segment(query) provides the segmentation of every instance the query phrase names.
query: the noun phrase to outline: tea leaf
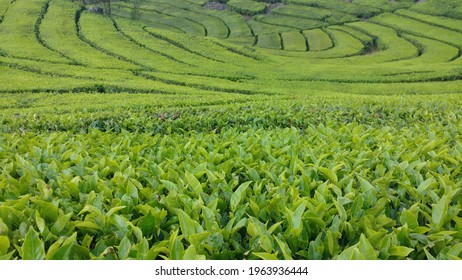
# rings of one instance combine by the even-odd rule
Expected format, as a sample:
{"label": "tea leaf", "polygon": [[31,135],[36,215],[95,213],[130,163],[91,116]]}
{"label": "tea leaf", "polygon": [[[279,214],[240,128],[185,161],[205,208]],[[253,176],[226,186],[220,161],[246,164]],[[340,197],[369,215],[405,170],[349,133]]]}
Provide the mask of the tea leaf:
{"label": "tea leaf", "polygon": [[391,247],[389,251],[390,255],[395,256],[401,257],[405,257],[409,255],[414,249],[403,246],[393,246],[395,247]]}
{"label": "tea leaf", "polygon": [[190,218],[190,217],[187,213],[180,209],[178,209],[178,217],[182,234],[187,238],[191,235],[202,232],[203,230],[202,228],[197,222]]}
{"label": "tea leaf", "polygon": [[420,184],[417,189],[417,191],[421,196],[422,194],[434,181],[434,179],[432,178],[426,180],[421,183]]}
{"label": "tea leaf", "polygon": [[274,238],[276,241],[282,254],[283,254],[285,260],[293,260],[292,255],[292,253],[289,247],[285,242],[278,238],[279,237],[274,236]]}
{"label": "tea leaf", "polygon": [[408,228],[414,229],[418,227],[419,226],[417,216],[415,215],[410,211],[406,209],[403,209],[403,212],[401,213],[400,220],[401,224],[406,224],[410,227]]}
{"label": "tea leaf", "polygon": [[362,260],[364,259],[360,252],[359,251],[356,245],[354,246],[349,247],[342,252],[337,258],[337,260]]}
{"label": "tea leaf", "polygon": [[45,226],[45,222],[40,215],[38,211],[36,212],[35,213],[35,219],[38,230],[39,228],[40,233],[43,233],[44,230],[46,225]]}
{"label": "tea leaf", "polygon": [[202,186],[201,184],[194,175],[187,171],[185,173],[186,180],[191,187],[194,193],[198,196],[203,192]]}
{"label": "tea leaf", "polygon": [[118,249],[118,256],[120,260],[124,260],[128,259],[131,247],[131,243],[129,239],[126,237],[124,237],[120,243]]}
{"label": "tea leaf", "polygon": [[323,174],[327,176],[327,177],[333,184],[337,185],[338,183],[338,178],[335,172],[327,168],[323,167],[318,167],[318,170],[322,172]]}
{"label": "tea leaf", "polygon": [[183,260],[204,260],[206,259],[204,255],[198,255],[197,253],[194,245],[190,245],[185,251],[184,253]]}
{"label": "tea leaf", "polygon": [[367,260],[376,260],[377,258],[376,254],[373,247],[364,235],[365,234],[361,234],[360,239],[358,246],[358,249],[362,256]]}
{"label": "tea leaf", "polygon": [[0,236],[0,255],[5,255],[7,253],[10,246],[10,242],[8,237],[6,236]]}
{"label": "tea leaf", "polygon": [[77,233],[74,233],[73,235],[65,239],[59,249],[56,250],[53,254],[49,256],[50,251],[48,252],[46,257],[47,259],[60,260],[69,260],[70,258],[73,247],[77,244],[76,237],[77,239]]}
{"label": "tea leaf", "polygon": [[444,217],[447,215],[448,207],[448,200],[446,196],[443,196],[433,208],[432,214],[432,218],[433,224],[434,224],[438,227],[436,228],[441,228],[443,221]]}
{"label": "tea leaf", "polygon": [[22,247],[23,254],[22,258],[25,260],[41,260],[45,259],[45,254],[44,243],[39,237],[37,233],[31,226],[29,230],[26,235]]}
{"label": "tea leaf", "polygon": [[275,254],[271,254],[264,252],[252,252],[252,256],[253,255],[257,257],[262,260],[278,260],[277,256]]}
{"label": "tea leaf", "polygon": [[68,213],[68,214],[61,216],[56,221],[51,228],[51,232],[52,232],[55,234],[60,234],[68,224],[73,215],[73,213]]}
{"label": "tea leaf", "polygon": [[232,211],[236,211],[237,208],[240,203],[244,197],[247,189],[251,183],[250,181],[241,184],[232,195],[230,201],[230,206]]}

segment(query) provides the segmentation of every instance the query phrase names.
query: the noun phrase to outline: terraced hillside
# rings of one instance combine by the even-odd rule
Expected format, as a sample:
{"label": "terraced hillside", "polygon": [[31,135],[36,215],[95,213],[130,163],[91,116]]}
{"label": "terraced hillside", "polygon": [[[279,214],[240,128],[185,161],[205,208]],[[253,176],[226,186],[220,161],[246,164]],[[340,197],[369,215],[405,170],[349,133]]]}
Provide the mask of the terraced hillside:
{"label": "terraced hillside", "polygon": [[462,259],[462,169],[462,3],[457,0],[352,0],[229,1],[179,0],[111,1],[111,9],[98,14],[100,3],[63,0],[0,0],[0,259],[416,259]]}

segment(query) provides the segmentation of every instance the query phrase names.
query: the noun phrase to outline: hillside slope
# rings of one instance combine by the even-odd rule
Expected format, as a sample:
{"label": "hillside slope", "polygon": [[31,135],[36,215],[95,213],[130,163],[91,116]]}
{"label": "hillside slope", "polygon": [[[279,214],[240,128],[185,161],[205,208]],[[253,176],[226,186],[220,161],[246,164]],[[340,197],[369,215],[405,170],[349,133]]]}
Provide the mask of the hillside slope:
{"label": "hillside slope", "polygon": [[396,1],[380,0],[294,0],[270,4],[265,1],[233,0],[210,3],[204,0],[149,0],[136,7],[129,1],[111,1],[111,14],[98,14],[97,4],[82,5],[68,0],[0,0],[0,260],[19,259],[59,260],[104,259],[190,260],[217,259],[284,260],[299,259],[462,260],[462,29],[462,6],[459,0]]}
{"label": "hillside slope", "polygon": [[[441,17],[442,8],[433,11],[432,1],[417,4],[412,1],[351,1],[292,1],[288,4],[253,17],[243,16],[232,10],[209,10],[201,5],[207,1],[147,1],[139,7],[139,21],[132,21],[133,7],[128,2],[112,1],[112,17],[87,12],[83,6],[66,0],[19,0],[15,1],[3,0],[1,8],[0,41],[1,92],[75,91],[193,93],[199,90],[250,93],[280,93],[289,88],[295,93],[309,89],[342,92],[381,94],[460,92],[462,71],[461,56],[462,42],[460,12],[460,5],[445,14],[455,17]],[[440,1],[443,7],[452,1]]]}

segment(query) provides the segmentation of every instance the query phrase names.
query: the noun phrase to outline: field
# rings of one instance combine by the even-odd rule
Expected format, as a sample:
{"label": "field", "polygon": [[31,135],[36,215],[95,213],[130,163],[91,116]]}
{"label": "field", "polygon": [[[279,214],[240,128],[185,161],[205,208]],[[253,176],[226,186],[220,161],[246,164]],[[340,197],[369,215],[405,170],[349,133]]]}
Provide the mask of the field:
{"label": "field", "polygon": [[83,4],[69,0],[0,0],[0,259],[176,259],[380,259],[462,259],[462,3],[457,0],[398,1],[352,0],[231,1],[225,10],[209,9],[206,0],[111,1],[111,14],[91,12],[100,3]]}

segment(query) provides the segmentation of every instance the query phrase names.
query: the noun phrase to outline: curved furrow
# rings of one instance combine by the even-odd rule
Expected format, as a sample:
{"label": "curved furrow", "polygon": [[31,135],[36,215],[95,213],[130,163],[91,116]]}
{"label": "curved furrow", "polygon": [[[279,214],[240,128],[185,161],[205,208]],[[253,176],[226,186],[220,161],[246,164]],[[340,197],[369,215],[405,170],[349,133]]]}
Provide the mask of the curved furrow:
{"label": "curved furrow", "polygon": [[[182,60],[164,52],[158,48],[156,48],[157,42],[146,42],[147,44],[141,43],[147,36],[138,36],[136,35],[142,35],[140,34],[146,35],[144,32],[138,33],[137,30],[143,31],[141,26],[135,26],[132,21],[131,23],[123,25],[128,29],[128,33],[124,31],[127,29],[122,29],[118,23],[119,22],[123,22],[123,20],[116,21],[113,17],[112,19],[113,23],[118,32],[126,38],[135,44],[152,52],[157,55],[164,57],[174,63],[179,63],[185,66],[195,67],[197,66],[188,63]],[[137,36],[138,37],[135,39],[133,36]],[[166,63],[169,64],[170,68],[170,63]],[[129,28],[134,27],[136,28]]]}
{"label": "curved furrow", "polygon": [[[439,65],[436,65],[429,70],[427,65],[421,65],[404,63],[387,63],[385,67],[377,68],[376,66],[362,67],[353,66],[347,67],[321,67],[309,73],[305,72],[303,78],[297,79],[306,81],[318,81],[342,83],[365,83],[384,84],[411,83],[417,86],[422,83],[439,82],[446,82],[450,83],[462,80],[462,74],[454,69]],[[321,71],[328,71],[328,76]],[[292,77],[292,80],[297,80]]]}
{"label": "curved furrow", "polygon": [[[121,61],[130,65],[127,69],[134,68],[144,67],[144,65],[140,65],[137,63],[117,54],[113,52],[111,52],[99,46],[95,43],[90,40],[84,33],[85,32],[89,33],[88,32],[88,30],[84,30],[88,24],[89,23],[85,23],[85,21],[82,21],[82,16],[86,13],[82,10],[77,13],[75,18],[76,24],[77,34],[80,40],[89,46],[92,50],[92,52],[100,52],[110,57],[119,61]],[[83,27],[82,26],[82,22],[83,22],[84,22]]]}
{"label": "curved furrow", "polygon": [[[413,20],[405,17],[401,17],[393,14],[385,14],[380,17],[373,20],[379,24],[397,29],[404,33],[428,39],[437,41],[455,47],[459,49],[459,54],[448,63],[456,65],[462,65],[462,34],[457,32],[442,28],[433,26],[428,24]],[[412,23],[414,25],[408,25]]]}
{"label": "curved furrow", "polygon": [[252,31],[252,34],[254,34],[254,36],[265,34],[276,33],[293,31],[297,31],[300,29],[298,28],[288,27],[269,24],[252,19],[252,20],[247,21],[248,24]]}
{"label": "curved furrow", "polygon": [[443,16],[447,18],[462,20],[462,3],[457,0],[426,0],[424,1],[420,1],[411,7],[410,10],[429,15],[436,16]]}
{"label": "curved furrow", "polygon": [[409,8],[417,2],[416,0],[407,1],[381,0],[354,0],[354,4],[360,5],[364,7],[374,8],[378,9],[383,12],[392,12],[398,10],[398,9]]}
{"label": "curved furrow", "polygon": [[336,11],[342,13],[348,14],[358,18],[363,18],[363,19],[372,17],[382,13],[382,10],[377,8],[359,5],[358,5],[344,1],[330,0],[316,1],[318,0],[291,0],[290,3],[299,5],[325,9]]}
{"label": "curved furrow", "polygon": [[214,11],[217,15],[225,24],[229,30],[230,34],[229,34],[228,38],[234,38],[252,36],[252,32],[249,26],[243,18],[243,17],[235,13],[228,11]]}
{"label": "curved furrow", "polygon": [[[173,32],[168,32],[156,29],[145,27],[144,29],[150,34],[155,37],[183,49],[188,52],[202,57],[215,62],[227,63],[227,69],[232,69],[236,67],[241,67],[241,65],[247,66],[249,62],[254,61],[254,56],[243,48],[235,46],[229,46],[224,42],[216,41],[219,39],[211,38],[198,37],[190,35]],[[201,67],[208,68],[205,64]]]}
{"label": "curved furrow", "polygon": [[[373,47],[372,49],[366,50],[361,57],[353,57],[345,59],[343,62],[337,60],[338,63],[357,64],[368,64],[404,60],[419,56],[421,51],[413,44],[407,40],[399,36],[399,34],[396,30],[376,24],[367,22],[357,22],[348,24],[346,25],[357,29],[368,35],[369,37],[374,38],[373,42],[367,41],[366,45]],[[377,44],[377,48],[375,48],[374,44]]]}
{"label": "curved furrow", "polygon": [[172,71],[180,71],[184,68],[184,64],[172,60],[158,53],[152,51],[129,39],[119,32],[113,22],[110,18],[88,13],[83,13],[81,19],[81,31],[84,35],[86,39],[109,54],[136,65],[143,68],[152,70],[159,69],[168,69]]}
{"label": "curved furrow", "polygon": [[298,18],[282,16],[258,16],[254,17],[255,21],[267,24],[272,26],[285,28],[289,28],[297,30],[302,30],[319,28],[324,27],[328,25],[327,23],[315,20],[302,19]]}
{"label": "curved furrow", "polygon": [[14,93],[25,92],[49,92],[62,91],[69,92],[71,88],[78,88],[76,87],[86,88],[88,92],[95,83],[93,79],[77,79],[74,77],[67,77],[50,75],[38,73],[34,70],[24,68],[12,67],[11,65],[0,63],[0,79],[2,82],[0,88],[0,92]]}
{"label": "curved furrow", "polygon": [[339,30],[327,28],[325,30],[330,37],[333,43],[333,47],[322,51],[299,52],[287,51],[282,51],[266,50],[264,51],[278,56],[278,60],[292,58],[291,62],[296,61],[296,57],[301,64],[305,64],[307,62],[303,59],[310,59],[311,62],[316,63],[324,63],[327,61],[332,62],[325,59],[331,59],[335,58],[340,60],[344,58],[352,57],[361,55],[364,51],[365,47],[362,42],[346,32]]}
{"label": "curved furrow", "polygon": [[[207,31],[206,26],[199,22],[195,19],[191,19],[182,15],[171,14],[168,9],[162,9],[157,6],[151,7],[141,7],[140,10],[145,13],[144,18],[156,20],[157,22],[174,26],[183,30],[187,33],[204,36],[207,36]],[[118,8],[131,10],[130,4],[118,3],[113,8]]]}
{"label": "curved furrow", "polygon": [[[27,58],[29,57],[47,61],[71,63],[73,62],[54,51],[47,48],[39,42],[37,34],[37,23],[40,23],[44,7],[48,1],[46,0],[17,0],[10,5],[8,10],[0,27],[0,34],[2,34],[2,38],[0,41],[0,49],[4,51],[7,55],[11,56]],[[19,44],[21,47],[17,48]]]}
{"label": "curved furrow", "polygon": [[284,32],[286,33],[281,33],[281,37],[283,49],[289,51],[307,51],[309,47],[306,39],[302,33],[303,32]]}
{"label": "curved furrow", "polygon": [[211,61],[216,62],[225,63],[224,61],[216,59],[207,55],[205,55],[201,52],[195,50],[191,48],[186,44],[182,43],[182,40],[177,38],[172,38],[173,32],[172,34],[164,32],[160,30],[144,26],[143,28],[147,33],[156,38],[162,40],[191,54],[194,55],[198,56]]}
{"label": "curved furrow", "polygon": [[261,48],[268,49],[283,50],[282,45],[281,38],[279,33],[271,33],[269,34],[265,34],[257,35],[257,42],[256,46]]}
{"label": "curved furrow", "polygon": [[223,19],[218,16],[215,16],[212,11],[207,10],[196,4],[192,3],[188,1],[178,0],[161,0],[157,2],[160,2],[166,4],[180,10],[182,15],[186,13],[193,13],[195,18],[205,25],[207,29],[207,35],[223,39],[229,38],[231,32],[229,27]]}
{"label": "curved furrow", "polygon": [[[439,92],[446,94],[455,93],[460,95],[462,86],[462,80],[444,81],[428,81],[422,82],[418,80],[414,82],[405,81],[400,83],[398,78],[393,81],[385,82],[377,81],[377,77],[373,80],[368,80],[364,82],[338,78],[337,80],[331,80],[332,77],[322,77],[310,79],[298,78],[293,78],[292,74],[284,79],[257,79],[248,81],[249,84],[256,84],[270,86],[277,88],[289,88],[292,94],[301,93],[306,93],[308,88],[310,92],[341,93],[347,93],[376,96],[377,95],[395,95],[410,94],[415,95],[416,93],[421,94],[432,94]],[[350,69],[350,76],[353,71],[358,69]],[[326,72],[320,72],[321,75]],[[357,73],[358,76],[363,73]]]}
{"label": "curved furrow", "polygon": [[333,41],[332,41],[330,36],[325,32],[321,29],[314,29],[310,30],[306,30],[302,31],[302,32],[305,37],[307,41],[307,47],[309,51],[322,51],[330,49],[334,47]]}
{"label": "curved furrow", "polygon": [[276,94],[277,90],[273,87],[265,87],[245,84],[240,82],[236,82],[216,77],[194,76],[181,74],[150,72],[143,71],[136,74],[149,79],[150,79],[168,84],[195,88],[201,90],[232,93],[251,95],[258,94]]}
{"label": "curved furrow", "polygon": [[[23,71],[47,76],[51,76],[65,78],[71,78],[84,80],[87,79],[92,79],[91,75],[86,77],[75,75],[74,71],[71,74],[67,73],[69,69],[68,65],[56,67],[56,64],[43,62],[34,61],[18,59],[14,59],[0,56],[0,65],[14,69],[17,69]],[[81,70],[87,70],[86,68]],[[63,72],[62,70],[68,70]]]}
{"label": "curved furrow", "polygon": [[[228,32],[227,36],[224,38],[241,37],[246,37],[252,35],[250,29],[243,18],[239,14],[232,12],[228,10],[214,10],[204,9],[203,5],[206,1],[193,2],[189,1],[177,0],[162,0],[154,2],[161,2],[167,4],[172,5],[178,8],[186,11],[190,11],[200,15],[204,15],[208,17],[212,17],[222,22],[223,25],[227,28]],[[211,34],[210,32],[207,33]]]}
{"label": "curved furrow", "polygon": [[272,9],[271,14],[302,18],[303,19],[308,19],[317,20],[331,24],[358,20],[356,17],[345,13],[334,11],[330,9],[325,9],[314,7],[291,4],[282,8],[273,10]]}
{"label": "curved furrow", "polygon": [[50,45],[48,44],[44,38],[45,36],[46,38],[48,34],[42,34],[42,29],[43,31],[42,24],[44,19],[47,15],[49,11],[50,4],[53,0],[48,0],[44,5],[40,14],[40,15],[35,24],[35,28],[34,32],[36,36],[37,41],[43,46],[51,51],[56,53],[72,62],[70,63],[72,64],[76,64],[76,65],[80,64],[78,61],[68,56],[64,53],[54,48]]}
{"label": "curved furrow", "polygon": [[[7,92],[11,93],[22,92],[140,92],[170,94],[190,94],[195,95],[203,93],[204,88],[199,85],[189,85],[185,83],[177,82],[172,82],[167,79],[154,79],[146,75],[140,75],[127,71],[121,74],[113,71],[105,74],[98,69],[90,73],[80,72],[83,76],[77,76],[73,73],[71,74],[61,73],[48,69],[37,68],[37,65],[30,66],[4,62],[0,59],[0,78],[3,82],[0,87],[0,92]],[[212,92],[219,92],[220,87],[206,89]],[[225,92],[239,92],[236,90],[228,89],[221,87]],[[64,69],[68,72],[72,72],[72,69]],[[252,94],[252,92],[247,92],[244,94]],[[172,74],[164,74],[168,77]]]}
{"label": "curved furrow", "polygon": [[462,32],[462,20],[448,18],[446,17],[441,17],[429,15],[424,14],[415,12],[411,10],[398,10],[394,12],[394,13],[399,15],[405,17],[428,24],[438,27],[447,29],[453,31],[458,32]]}
{"label": "curved furrow", "polygon": [[216,39],[212,39],[211,37],[210,41],[214,43],[216,45],[227,50],[227,51],[235,54],[240,56],[245,59],[250,59],[254,61],[261,61],[269,58],[262,54],[257,52],[253,49],[251,49],[236,45],[227,43],[227,41]]}
{"label": "curved furrow", "polygon": [[15,0],[0,0],[0,25],[3,21],[4,15],[6,14],[10,6]]}
{"label": "curved furrow", "polygon": [[233,44],[242,46],[247,47],[251,47],[256,45],[256,39],[258,39],[254,36],[248,36],[246,37],[232,37],[227,39],[226,42],[232,43]]}
{"label": "curved furrow", "polygon": [[445,28],[437,27],[432,25],[394,14],[389,13],[385,13],[370,20],[372,21],[385,26],[388,26],[406,33],[423,36],[433,39],[462,48],[462,33],[453,31]]}
{"label": "curved furrow", "polygon": [[123,69],[135,67],[133,64],[125,62],[107,54],[100,50],[91,46],[81,33],[79,24],[80,16],[84,9],[84,7],[75,3],[70,2],[66,0],[53,0],[45,17],[42,22],[41,31],[47,44],[73,59],[86,66],[96,68],[110,68]]}
{"label": "curved furrow", "polygon": [[360,41],[365,45],[366,49],[365,48],[365,53],[372,52],[377,48],[377,45],[378,37],[373,35],[374,34],[369,33],[362,29],[356,27],[352,25],[332,25],[334,26],[329,26],[330,29],[333,29],[345,32],[349,34]]}
{"label": "curved furrow", "polygon": [[121,81],[133,78],[132,73],[129,69],[125,70],[119,69],[114,69],[92,68],[87,66],[77,65],[72,65],[60,63],[37,61],[27,59],[23,59],[4,57],[0,57],[0,61],[3,65],[21,70],[39,74],[59,77],[81,79],[92,79],[95,81]]}
{"label": "curved furrow", "polygon": [[146,26],[139,23],[134,24],[133,22],[126,20],[116,19],[118,25],[121,30],[136,41],[148,48],[162,53],[173,60],[175,60],[188,66],[196,68],[200,66],[208,65],[212,66],[216,61],[210,58],[194,52],[184,47],[173,39],[169,39],[167,35],[168,32],[164,33],[165,36],[160,35],[157,29]]}
{"label": "curved furrow", "polygon": [[[170,23],[164,22],[160,23],[159,21],[159,17],[146,17],[144,12],[141,19],[135,20],[154,28],[156,28],[171,31],[179,32],[184,33],[189,33],[178,26],[178,22],[174,22],[177,24],[172,24],[174,23],[173,19]],[[113,9],[111,15],[114,16],[121,18],[124,18],[128,20],[133,20],[133,16],[128,8],[120,7]],[[155,18],[152,21],[151,18]]]}
{"label": "curved furrow", "polygon": [[448,64],[453,65],[455,65],[462,66],[462,49],[459,49],[458,55],[449,62]]}
{"label": "curved furrow", "polygon": [[445,62],[450,62],[455,60],[460,57],[460,49],[451,45],[433,39],[429,39],[424,37],[407,34],[401,34],[402,37],[410,41],[414,41],[416,45],[420,45],[422,50],[422,54],[418,57],[412,59],[406,60],[401,61],[407,64],[429,64]]}
{"label": "curved furrow", "polygon": [[[194,15],[189,12],[183,12],[175,6],[169,4],[163,3],[156,3],[156,5],[152,7],[146,8],[143,9],[148,10],[149,10],[177,18],[182,18],[195,24],[202,27],[204,31],[204,36],[212,36],[213,33],[216,37],[220,32],[215,32],[215,29],[212,33],[207,26],[207,25],[202,22],[201,18]],[[225,26],[226,32],[222,32],[227,34],[228,29]]]}
{"label": "curved furrow", "polygon": [[[307,81],[315,81],[353,83],[404,83],[409,82],[416,83],[430,81],[450,82],[462,79],[460,67],[450,67],[446,64],[442,63],[436,63],[431,65],[431,67],[427,64],[412,63],[413,59],[399,61],[395,62],[381,63],[379,67],[374,63],[367,64],[343,63],[347,58],[343,58],[318,60],[312,60],[292,59],[286,58],[282,60],[284,64],[277,62],[278,72],[272,75],[272,79],[276,80]],[[415,60],[425,59],[419,57]],[[308,62],[311,67],[306,67]],[[265,76],[260,77],[265,79]],[[248,81],[253,83],[253,80]]]}

